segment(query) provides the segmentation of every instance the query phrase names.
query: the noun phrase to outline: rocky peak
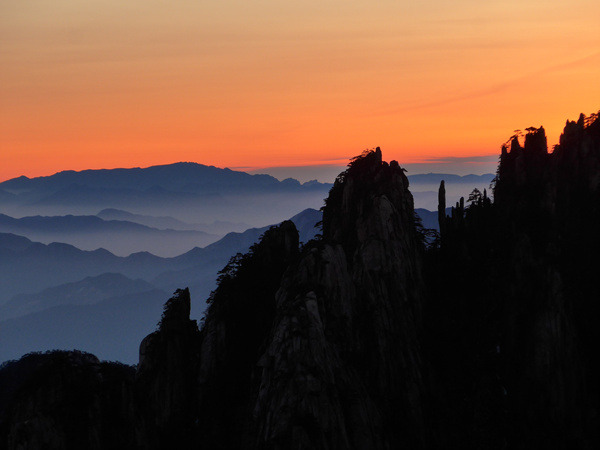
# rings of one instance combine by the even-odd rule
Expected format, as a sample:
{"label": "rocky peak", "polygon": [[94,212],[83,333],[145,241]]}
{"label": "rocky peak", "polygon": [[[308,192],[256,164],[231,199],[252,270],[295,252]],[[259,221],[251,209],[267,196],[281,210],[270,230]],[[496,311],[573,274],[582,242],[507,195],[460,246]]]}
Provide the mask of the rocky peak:
{"label": "rocky peak", "polygon": [[396,161],[383,162],[380,148],[375,148],[352,160],[347,170],[338,176],[325,203],[323,210],[323,238],[328,241],[340,243],[350,252],[358,243],[373,239],[390,239],[393,233],[411,232],[411,228],[404,225],[413,223],[414,206],[412,196],[408,190],[408,179]]}
{"label": "rocky peak", "polygon": [[536,129],[535,127],[528,128],[528,132],[525,137],[524,151],[534,154],[547,154],[547,138],[543,126]]}
{"label": "rocky peak", "polygon": [[176,330],[182,328],[186,328],[190,326],[190,311],[191,309],[189,288],[177,289],[172,297],[165,303],[162,317],[159,326],[159,330]]}
{"label": "rocky peak", "polygon": [[177,448],[185,448],[193,439],[194,418],[196,414],[196,406],[194,396],[196,389],[195,381],[198,363],[198,348],[200,335],[195,321],[190,320],[190,294],[187,288],[177,290],[165,305],[163,315],[157,331],[147,336],[140,345],[140,357],[136,377],[136,392],[143,420],[139,421],[146,427],[143,440],[149,448],[167,448],[170,444]]}
{"label": "rocky peak", "polygon": [[[427,280],[432,287],[426,319],[431,325],[428,335],[433,342],[430,360],[436,373],[443,374],[440,385],[445,385],[449,404],[469,403],[455,422],[451,412],[442,421],[443,427],[463,428],[459,442],[473,441],[473,448],[493,448],[501,442],[508,448],[596,448],[598,442],[598,384],[600,365],[594,356],[600,336],[597,325],[600,321],[599,288],[592,273],[598,265],[597,253],[600,243],[597,233],[581,232],[597,228],[600,217],[600,122],[596,114],[567,124],[559,145],[548,155],[544,129],[529,128],[523,148],[513,136],[510,151],[503,149],[496,185],[494,205],[476,204],[468,208],[459,233],[446,233]],[[457,293],[446,287],[453,285],[463,286]],[[444,447],[453,448],[456,444],[447,443]],[[453,435],[444,431],[445,439]]]}
{"label": "rocky peak", "polygon": [[337,178],[324,207],[322,240],[306,247],[299,261],[287,270],[277,294],[277,309],[268,346],[260,361],[260,386],[254,413],[257,419],[257,438],[265,448],[311,448],[320,449],[422,447],[425,441],[421,406],[422,382],[419,339],[420,307],[420,248],[415,230],[413,202],[403,170],[395,162],[383,163],[380,148],[353,159],[347,170]]}

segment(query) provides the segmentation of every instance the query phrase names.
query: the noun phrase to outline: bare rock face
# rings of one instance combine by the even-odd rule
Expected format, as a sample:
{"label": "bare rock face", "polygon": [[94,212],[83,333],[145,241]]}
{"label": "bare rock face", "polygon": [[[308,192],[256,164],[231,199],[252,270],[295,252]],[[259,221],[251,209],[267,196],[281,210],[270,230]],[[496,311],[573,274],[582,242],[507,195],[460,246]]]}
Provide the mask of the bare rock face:
{"label": "bare rock face", "polygon": [[[480,201],[454,211],[458,217],[445,218],[447,228],[440,251],[431,255],[427,278],[431,290],[426,314],[428,343],[427,359],[431,362],[436,377],[438,410],[448,409],[439,420],[444,446],[482,449],[509,448],[585,449],[600,446],[600,398],[599,393],[600,365],[596,356],[600,335],[598,324],[600,320],[600,289],[594,275],[600,268],[597,258],[600,240],[595,230],[600,219],[600,121],[597,114],[568,123],[558,145],[548,153],[544,128],[528,128],[523,147],[516,137],[503,149],[495,188],[493,205]],[[461,286],[460,290],[436,287],[436,282],[443,286]]]}
{"label": "bare rock face", "polygon": [[419,340],[420,316],[420,246],[415,232],[413,202],[404,173],[395,162],[388,164],[381,160],[381,151],[377,149],[356,159],[334,185],[324,208],[322,241],[305,248],[301,260],[287,271],[277,295],[277,310],[269,344],[259,363],[262,369],[256,409],[259,448],[292,449],[397,448],[402,445],[420,449],[425,443],[422,405],[423,383]]}
{"label": "bare rock face", "polygon": [[219,287],[211,294],[201,337],[199,367],[197,378],[197,393],[199,433],[203,447],[212,449],[251,448],[255,445],[253,410],[257,392],[257,363],[268,342],[276,311],[276,294],[285,271],[298,256],[299,235],[292,221],[287,221],[266,231],[260,242],[254,245],[248,254],[235,256],[219,275]]}
{"label": "bare rock face", "polygon": [[506,369],[507,387],[512,394],[509,399],[517,414],[515,433],[520,438],[526,436],[522,448],[544,442],[547,448],[578,448],[593,445],[590,429],[598,426],[598,387],[597,380],[600,375],[594,354],[600,335],[597,331],[600,309],[591,298],[600,299],[600,291],[591,274],[598,267],[597,254],[600,244],[597,234],[584,232],[596,228],[600,215],[600,190],[596,182],[600,168],[600,122],[596,119],[589,122],[582,116],[577,123],[569,121],[553,153],[547,153],[544,129],[529,129],[523,150],[502,155],[497,189],[500,194],[496,205],[504,226],[508,230],[506,262],[512,268],[506,306],[507,327],[503,346],[511,359]]}
{"label": "bare rock face", "polygon": [[154,446],[165,448],[171,444],[181,448],[190,445],[195,435],[196,404],[194,400],[195,384],[198,362],[199,333],[196,322],[189,319],[190,311],[190,294],[188,288],[177,290],[172,298],[166,302],[163,315],[157,331],[147,336],[140,345],[140,359],[136,376],[136,392],[144,426],[140,441],[150,448]]}

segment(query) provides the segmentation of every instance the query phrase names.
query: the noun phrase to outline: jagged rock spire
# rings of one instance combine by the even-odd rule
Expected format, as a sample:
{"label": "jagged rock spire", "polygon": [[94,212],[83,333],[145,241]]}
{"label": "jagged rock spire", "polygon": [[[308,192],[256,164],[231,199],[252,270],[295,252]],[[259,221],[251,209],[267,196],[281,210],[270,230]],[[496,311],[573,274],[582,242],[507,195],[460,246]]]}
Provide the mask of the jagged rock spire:
{"label": "jagged rock spire", "polygon": [[438,222],[440,231],[440,235],[444,235],[446,231],[446,199],[445,184],[443,179],[440,183],[438,194]]}

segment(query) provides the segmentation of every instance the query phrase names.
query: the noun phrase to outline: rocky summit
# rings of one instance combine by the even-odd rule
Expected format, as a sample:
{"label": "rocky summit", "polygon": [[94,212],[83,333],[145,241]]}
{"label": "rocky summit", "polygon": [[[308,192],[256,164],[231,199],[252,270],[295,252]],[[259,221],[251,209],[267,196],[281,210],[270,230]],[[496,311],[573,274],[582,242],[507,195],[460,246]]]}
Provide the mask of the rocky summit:
{"label": "rocky summit", "polygon": [[157,330],[142,341],[137,369],[99,361],[91,355],[74,352],[35,353],[5,364],[0,371],[0,449],[76,448],[328,450],[347,449],[592,449],[600,447],[600,367],[594,352],[600,341],[600,290],[595,279],[600,268],[597,226],[600,219],[600,120],[594,115],[568,123],[558,145],[549,153],[543,128],[531,128],[522,136],[513,136],[502,149],[498,173],[489,193],[476,190],[447,214],[444,183],[439,187],[439,235],[424,229],[415,213],[408,180],[398,162],[384,162],[379,147],[354,158],[336,180],[323,207],[322,234],[301,247],[294,223],[287,221],[268,230],[246,255],[236,254],[221,272],[201,324],[190,320],[190,291],[181,288],[166,302]]}

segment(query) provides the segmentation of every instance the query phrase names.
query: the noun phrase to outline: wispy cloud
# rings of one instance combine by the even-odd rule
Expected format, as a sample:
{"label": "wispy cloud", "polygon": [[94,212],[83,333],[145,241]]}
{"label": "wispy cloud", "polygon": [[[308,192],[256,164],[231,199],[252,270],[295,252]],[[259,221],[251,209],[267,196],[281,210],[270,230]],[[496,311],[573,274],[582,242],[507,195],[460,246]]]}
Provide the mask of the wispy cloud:
{"label": "wispy cloud", "polygon": [[522,76],[500,83],[480,89],[467,92],[454,96],[427,101],[418,101],[401,103],[391,107],[374,112],[373,115],[389,115],[414,110],[431,108],[487,96],[495,94],[506,90],[523,82],[543,75],[567,69],[578,67],[600,58],[600,52],[596,52],[584,57],[554,65],[548,66],[542,69],[528,73]]}

